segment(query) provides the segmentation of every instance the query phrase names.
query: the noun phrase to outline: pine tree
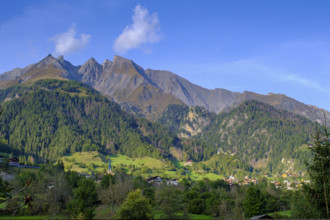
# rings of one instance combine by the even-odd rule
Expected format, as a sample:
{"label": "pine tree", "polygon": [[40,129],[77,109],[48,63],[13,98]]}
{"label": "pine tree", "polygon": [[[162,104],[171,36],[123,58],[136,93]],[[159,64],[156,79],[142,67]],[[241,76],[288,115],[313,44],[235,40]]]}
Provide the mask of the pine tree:
{"label": "pine tree", "polygon": [[250,186],[247,190],[247,194],[243,206],[244,204],[244,214],[249,218],[257,215],[264,214],[264,213],[266,210],[266,201],[265,197],[262,193],[261,190],[254,186]]}
{"label": "pine tree", "polygon": [[95,184],[93,180],[88,178],[81,178],[78,183],[78,187],[74,189],[74,198],[71,202],[69,206],[69,209],[75,218],[83,216],[86,219],[90,219],[93,217],[93,213],[95,208],[95,204],[97,199],[97,194]]}
{"label": "pine tree", "polygon": [[312,184],[309,186],[305,186],[304,190],[306,194],[308,194],[313,205],[320,215],[314,217],[323,218],[330,218],[329,208],[330,196],[330,138],[330,134],[327,128],[325,123],[320,130],[317,128],[316,134],[314,137],[314,142],[311,148],[312,153],[313,157],[311,162],[306,162],[307,168],[312,181]]}
{"label": "pine tree", "polygon": [[151,209],[150,205],[148,201],[142,194],[141,190],[137,189],[136,191],[133,191],[129,193],[127,199],[124,201],[120,207],[118,214],[118,218],[121,219],[151,219]]}

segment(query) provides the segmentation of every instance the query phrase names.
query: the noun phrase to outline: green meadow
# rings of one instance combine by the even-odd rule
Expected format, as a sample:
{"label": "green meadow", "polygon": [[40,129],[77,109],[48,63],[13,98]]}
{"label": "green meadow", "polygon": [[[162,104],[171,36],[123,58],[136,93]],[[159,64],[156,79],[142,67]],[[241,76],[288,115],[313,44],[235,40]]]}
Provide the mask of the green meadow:
{"label": "green meadow", "polygon": [[[173,171],[173,166],[177,169],[186,170],[185,175],[183,176],[189,177],[193,180],[197,181],[202,179],[207,178],[211,180],[223,179],[223,176],[212,173],[203,174],[189,170],[183,164],[183,162],[173,162],[171,167],[167,162],[157,159],[149,157],[133,158],[128,157],[124,155],[110,155],[111,165],[114,170],[119,167],[125,169],[129,173],[134,173],[134,172],[147,178],[147,177],[159,175],[160,176],[170,178],[177,178],[181,176],[175,171]],[[106,172],[108,168],[109,160],[109,156],[96,151],[90,152],[79,152],[69,155],[65,156],[61,158],[64,164],[65,170],[70,170],[82,173],[101,172]]]}
{"label": "green meadow", "polygon": [[[91,169],[97,171],[102,171],[108,168],[109,160],[109,155],[102,154],[96,151],[89,152],[78,152],[71,155],[65,156],[61,158],[63,162],[66,170],[71,170],[79,172],[89,172]],[[110,155],[111,163],[111,167],[117,167],[121,165],[140,167],[144,166],[150,168],[163,168],[166,164],[160,160],[149,157],[133,158],[128,157],[124,155]]]}

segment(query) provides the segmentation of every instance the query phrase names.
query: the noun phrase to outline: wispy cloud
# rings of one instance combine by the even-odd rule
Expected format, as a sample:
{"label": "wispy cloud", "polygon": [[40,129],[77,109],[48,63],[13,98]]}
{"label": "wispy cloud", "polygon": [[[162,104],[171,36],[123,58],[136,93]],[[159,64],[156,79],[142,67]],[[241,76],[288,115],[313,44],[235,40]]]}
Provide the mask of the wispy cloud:
{"label": "wispy cloud", "polygon": [[62,33],[58,34],[53,38],[52,39],[55,44],[55,53],[58,54],[64,55],[79,51],[83,49],[89,42],[91,36],[86,34],[82,34],[81,33],[80,38],[76,38],[76,24],[73,24],[68,30],[67,32]]}
{"label": "wispy cloud", "polygon": [[283,76],[280,81],[289,81],[302,85],[306,87],[312,88],[320,91],[330,93],[330,89],[323,87],[319,82],[304,78],[298,75],[292,74],[284,76]]}
{"label": "wispy cloud", "polygon": [[234,69],[234,71],[241,72],[239,71],[246,72],[250,77],[252,73],[256,76],[261,77],[270,80],[274,80],[278,82],[289,82],[308,88],[321,91],[322,92],[330,93],[330,89],[326,87],[322,86],[321,82],[315,80],[309,79],[301,74],[297,74],[289,70],[279,68],[275,68],[267,65],[258,63],[257,61],[249,60],[240,60],[228,64],[229,69]]}
{"label": "wispy cloud", "polygon": [[137,5],[133,11],[132,19],[133,23],[125,28],[123,31],[116,39],[113,47],[115,51],[121,53],[125,53],[129,50],[139,48],[144,45],[153,43],[157,42],[161,40],[160,29],[158,17],[155,13],[150,16],[147,9],[139,5]]}

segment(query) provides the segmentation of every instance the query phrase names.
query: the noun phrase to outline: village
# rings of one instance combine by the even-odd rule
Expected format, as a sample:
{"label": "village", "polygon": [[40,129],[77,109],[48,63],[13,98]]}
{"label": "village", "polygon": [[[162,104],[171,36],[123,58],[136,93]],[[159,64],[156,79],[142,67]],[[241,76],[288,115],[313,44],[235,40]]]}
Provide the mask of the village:
{"label": "village", "polygon": [[[308,180],[298,180],[296,175],[292,175],[291,173],[283,173],[277,180],[276,177],[272,177],[266,174],[261,176],[261,178],[252,178],[247,175],[242,179],[237,178],[233,175],[228,176],[222,179],[223,180],[233,187],[236,184],[241,186],[248,185],[256,185],[263,182],[267,181],[269,183],[274,184],[276,188],[291,190],[296,190],[302,187],[302,183],[308,184],[312,181]],[[168,185],[177,186],[179,185],[180,179],[165,178],[157,175],[147,178],[147,182],[153,185],[158,186],[164,183]],[[109,162],[107,171],[105,174],[96,176],[90,173],[80,172],[79,175],[82,175],[88,178],[92,178],[96,179],[96,182],[100,182],[104,175],[114,175],[113,168],[111,164],[111,160],[109,158]],[[31,168],[36,169],[40,168],[39,166],[25,165],[20,162],[18,157],[11,157],[7,159],[9,164],[7,165],[20,168]],[[1,172],[0,175],[3,179],[10,180],[14,178],[13,176],[8,174],[4,172]],[[191,166],[192,161],[188,161],[183,164],[186,166]],[[3,157],[0,155],[0,162],[3,162]]]}

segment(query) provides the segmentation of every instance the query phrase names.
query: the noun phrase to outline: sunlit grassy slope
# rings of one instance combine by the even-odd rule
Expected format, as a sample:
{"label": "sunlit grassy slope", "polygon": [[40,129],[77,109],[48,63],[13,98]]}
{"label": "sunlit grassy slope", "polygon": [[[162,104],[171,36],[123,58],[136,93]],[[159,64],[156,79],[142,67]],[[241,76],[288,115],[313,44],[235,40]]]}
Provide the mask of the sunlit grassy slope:
{"label": "sunlit grassy slope", "polygon": [[[103,171],[103,169],[108,167],[109,160],[108,155],[102,154],[96,151],[90,152],[78,152],[71,155],[62,157],[63,162],[66,170],[70,169],[74,171],[81,172],[88,172],[88,168],[92,167],[94,164],[95,171]],[[121,164],[129,166],[129,165],[133,165],[139,167],[145,166],[151,168],[161,168],[165,166],[164,162],[160,160],[149,157],[135,158],[130,158],[124,155],[110,155],[111,161],[111,165],[114,167],[118,166]]]}
{"label": "sunlit grassy slope", "polygon": [[[71,155],[65,156],[61,158],[63,162],[66,170],[70,170],[83,173],[89,173],[93,170],[98,172],[102,172],[107,170],[109,161],[109,155],[102,154],[96,151],[90,152],[78,152]],[[131,158],[124,155],[110,155],[112,167],[116,167],[124,165],[129,173],[131,172],[130,167],[134,166],[138,168],[147,167],[147,168],[160,170],[160,172],[149,173],[141,176],[153,176],[157,175],[172,178],[178,176],[175,171],[169,171],[168,167],[166,162],[161,160],[149,157],[135,158]],[[197,181],[206,178],[211,179],[209,180],[223,179],[223,176],[212,173],[202,174],[195,172],[187,170],[187,175],[193,180]],[[183,163],[177,162],[173,164],[178,168],[183,167]]]}

